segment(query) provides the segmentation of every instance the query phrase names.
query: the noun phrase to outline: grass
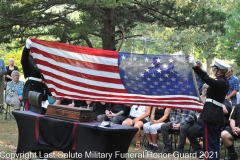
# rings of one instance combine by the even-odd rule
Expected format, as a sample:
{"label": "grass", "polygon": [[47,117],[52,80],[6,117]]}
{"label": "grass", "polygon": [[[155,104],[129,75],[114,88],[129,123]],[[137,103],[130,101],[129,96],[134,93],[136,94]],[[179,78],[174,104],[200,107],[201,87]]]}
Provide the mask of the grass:
{"label": "grass", "polygon": [[[10,154],[11,153],[15,153],[17,148],[18,136],[18,130],[16,122],[12,119],[11,122],[8,118],[8,120],[3,120],[3,114],[0,114],[0,155],[1,157],[1,153],[6,153]],[[155,158],[143,158],[143,153],[145,153],[145,157],[147,155],[144,151],[144,148],[139,149],[141,150],[135,151],[134,148],[135,143],[135,139],[134,137],[128,151],[129,157],[128,156],[127,160],[138,160],[145,159],[150,160],[157,159]],[[171,153],[168,158],[157,158],[158,159],[178,160],[179,159],[183,160],[192,159],[198,159],[196,158],[183,157],[181,158],[174,158]],[[221,150],[221,159],[223,159],[225,154],[225,149],[222,145]],[[189,143],[188,141],[185,146],[185,153],[188,153]],[[160,148],[161,148],[163,148],[163,145],[161,141],[159,139],[159,144]],[[51,158],[47,160],[59,160],[62,158]],[[0,159],[3,160],[11,160],[6,158],[0,157]],[[235,146],[239,146],[239,143],[235,145]],[[162,151],[160,150],[162,149],[160,149],[159,153]],[[62,155],[58,155],[58,157],[60,156]],[[58,154],[58,152],[55,153]]]}

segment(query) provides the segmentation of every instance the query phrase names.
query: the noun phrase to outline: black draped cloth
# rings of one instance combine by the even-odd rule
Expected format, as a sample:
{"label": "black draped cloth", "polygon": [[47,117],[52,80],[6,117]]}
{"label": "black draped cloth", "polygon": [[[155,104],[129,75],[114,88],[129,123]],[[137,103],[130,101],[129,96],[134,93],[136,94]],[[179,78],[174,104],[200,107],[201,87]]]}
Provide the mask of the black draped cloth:
{"label": "black draped cloth", "polygon": [[76,150],[76,129],[78,122],[65,121],[57,119],[51,118],[47,118],[43,116],[39,116],[41,117],[36,117],[36,127],[35,132],[37,143],[45,145],[53,146],[61,148],[65,148],[69,149]]}

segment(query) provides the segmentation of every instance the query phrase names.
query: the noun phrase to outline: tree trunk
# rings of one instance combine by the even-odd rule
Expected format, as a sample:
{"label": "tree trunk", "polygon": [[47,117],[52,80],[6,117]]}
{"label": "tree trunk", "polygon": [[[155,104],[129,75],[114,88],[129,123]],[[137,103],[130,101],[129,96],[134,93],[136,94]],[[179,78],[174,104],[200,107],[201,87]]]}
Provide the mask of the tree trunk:
{"label": "tree trunk", "polygon": [[209,58],[205,59],[207,60],[207,72],[209,75],[212,74],[211,71],[212,62],[213,58]]}
{"label": "tree trunk", "polygon": [[106,17],[103,21],[102,36],[102,48],[108,50],[114,50],[114,51],[116,50],[115,43],[115,24],[116,26],[115,21],[115,9],[111,8],[109,9],[105,9]]}

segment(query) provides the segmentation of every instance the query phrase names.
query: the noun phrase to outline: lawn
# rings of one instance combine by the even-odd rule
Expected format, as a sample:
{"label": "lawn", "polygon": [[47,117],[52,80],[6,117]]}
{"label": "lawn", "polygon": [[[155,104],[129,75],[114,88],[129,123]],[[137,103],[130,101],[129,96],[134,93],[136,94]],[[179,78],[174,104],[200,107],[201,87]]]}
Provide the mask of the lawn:
{"label": "lawn", "polygon": [[[18,139],[18,130],[16,122],[12,119],[13,120],[6,119],[8,120],[4,120],[4,115],[0,113],[0,158],[2,160],[10,160],[10,159],[2,157],[1,156],[4,155],[9,155],[16,152],[17,145]],[[189,152],[188,151],[189,147],[189,143],[187,141],[185,148],[185,153],[188,153],[184,156],[186,157],[178,158],[174,158],[172,154],[168,155],[157,154],[159,155],[157,156],[163,156],[160,158],[150,158],[151,155],[144,152],[144,148],[141,149],[137,151],[134,150],[135,138],[133,138],[133,140],[129,148],[128,156],[127,160],[146,159],[150,160],[155,159],[163,159],[176,160],[180,159],[184,160],[191,159],[198,159],[192,157],[190,158],[186,156],[190,156]],[[58,158],[51,158],[51,160],[55,160],[64,159],[59,157],[63,156],[58,152],[54,152],[54,153]],[[225,154],[225,149],[222,145],[221,150],[221,157],[223,160],[223,158]],[[160,142],[161,138],[160,136],[159,144],[161,149],[163,146],[163,145],[161,141]],[[240,144],[236,144],[237,147]],[[161,150],[160,148],[159,154]],[[173,148],[175,148],[174,145]],[[142,157],[144,156],[145,158]]]}

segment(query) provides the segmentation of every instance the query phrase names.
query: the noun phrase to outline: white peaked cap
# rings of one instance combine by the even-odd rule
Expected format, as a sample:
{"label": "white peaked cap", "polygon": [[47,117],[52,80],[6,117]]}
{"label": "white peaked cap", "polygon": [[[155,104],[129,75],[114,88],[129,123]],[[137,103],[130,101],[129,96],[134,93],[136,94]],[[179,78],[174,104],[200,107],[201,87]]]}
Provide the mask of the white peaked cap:
{"label": "white peaked cap", "polygon": [[215,66],[215,68],[224,69],[224,70],[230,68],[231,66],[224,61],[220,59],[216,58],[214,58],[215,63],[214,64],[212,67],[214,68]]}

